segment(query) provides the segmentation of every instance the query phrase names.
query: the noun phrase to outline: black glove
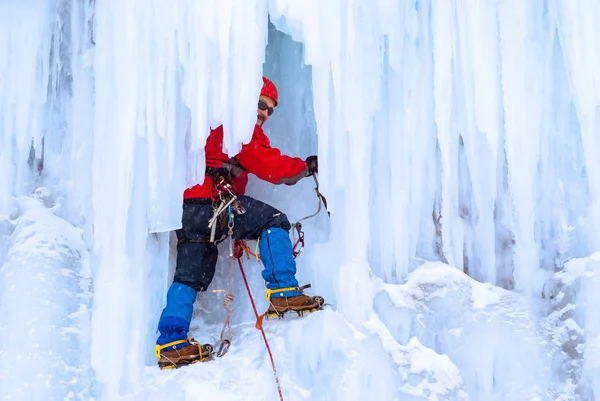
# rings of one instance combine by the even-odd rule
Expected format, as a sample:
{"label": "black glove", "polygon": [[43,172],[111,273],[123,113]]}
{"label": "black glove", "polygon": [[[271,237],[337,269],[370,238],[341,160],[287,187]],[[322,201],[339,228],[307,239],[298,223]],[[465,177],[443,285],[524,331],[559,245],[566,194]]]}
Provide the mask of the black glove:
{"label": "black glove", "polygon": [[312,155],[312,156],[307,157],[305,161],[307,162],[309,172],[308,176],[310,176],[316,173],[318,173],[318,159],[316,155]]}
{"label": "black glove", "polygon": [[206,174],[210,176],[213,180],[218,181],[223,178],[229,183],[243,173],[245,170],[243,167],[234,156],[227,161],[222,163],[221,167],[206,167]]}
{"label": "black glove", "polygon": [[227,162],[222,163],[222,168],[225,173],[224,178],[229,182],[237,177],[242,174],[245,170],[243,167],[235,157],[231,157]]}

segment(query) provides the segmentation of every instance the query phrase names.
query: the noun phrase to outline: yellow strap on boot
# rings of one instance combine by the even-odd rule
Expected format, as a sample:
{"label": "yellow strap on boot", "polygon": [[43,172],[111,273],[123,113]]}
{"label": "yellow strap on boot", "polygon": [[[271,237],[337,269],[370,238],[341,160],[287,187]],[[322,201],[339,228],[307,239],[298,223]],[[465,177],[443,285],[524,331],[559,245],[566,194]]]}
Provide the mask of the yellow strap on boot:
{"label": "yellow strap on boot", "polygon": [[274,289],[276,290],[267,289],[266,292],[266,298],[269,302],[270,300],[270,298],[273,293],[284,292],[297,291],[301,291],[300,287],[286,287],[288,288]]}
{"label": "yellow strap on boot", "polygon": [[163,345],[159,345],[157,344],[155,348],[155,354],[158,359],[162,358],[161,357],[161,351],[166,348],[177,345],[185,343],[189,343],[191,341],[188,339],[184,340],[179,340],[169,343]]}
{"label": "yellow strap on boot", "polygon": [[297,291],[304,292],[305,289],[310,288],[311,288],[311,284],[307,284],[299,287],[290,287],[278,289],[270,290],[272,289],[267,289],[266,292],[266,297],[269,302],[270,302],[270,298],[273,293],[282,292]]}

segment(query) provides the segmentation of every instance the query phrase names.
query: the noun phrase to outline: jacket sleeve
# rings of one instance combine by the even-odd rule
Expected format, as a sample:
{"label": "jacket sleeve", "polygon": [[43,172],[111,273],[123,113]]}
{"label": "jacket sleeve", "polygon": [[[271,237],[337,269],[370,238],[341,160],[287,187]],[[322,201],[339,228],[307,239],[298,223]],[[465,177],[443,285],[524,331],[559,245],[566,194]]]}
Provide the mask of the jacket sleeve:
{"label": "jacket sleeve", "polygon": [[235,156],[240,164],[249,172],[256,175],[259,178],[274,184],[283,184],[292,185],[308,175],[308,167],[305,161],[300,158],[287,156],[282,154],[279,149],[271,147],[269,140],[259,127],[257,127],[250,142],[242,146],[242,150]]}

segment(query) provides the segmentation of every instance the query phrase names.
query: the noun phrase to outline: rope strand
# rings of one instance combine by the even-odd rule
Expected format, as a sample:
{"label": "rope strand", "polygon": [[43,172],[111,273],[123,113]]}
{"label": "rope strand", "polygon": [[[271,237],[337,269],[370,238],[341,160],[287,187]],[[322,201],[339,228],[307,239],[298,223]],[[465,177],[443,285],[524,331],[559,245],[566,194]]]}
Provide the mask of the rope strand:
{"label": "rope strand", "polygon": [[[279,396],[280,401],[284,401],[280,383],[276,369],[272,353],[265,333],[261,324],[260,330],[269,355],[275,379]],[[252,305],[255,316],[258,322],[259,318],[256,306],[251,293],[241,261],[241,257],[238,256],[237,259],[241,274]]]}
{"label": "rope strand", "polygon": [[[227,315],[220,336],[221,342],[225,343],[226,341],[231,342],[232,336],[232,330],[230,322],[232,311],[233,313],[233,303],[235,299],[232,293],[233,285],[233,277],[234,273],[233,262],[233,258],[231,258],[230,267],[230,273],[229,286],[227,291],[223,300],[223,305],[226,311],[227,311]],[[227,336],[224,335],[227,331]]]}

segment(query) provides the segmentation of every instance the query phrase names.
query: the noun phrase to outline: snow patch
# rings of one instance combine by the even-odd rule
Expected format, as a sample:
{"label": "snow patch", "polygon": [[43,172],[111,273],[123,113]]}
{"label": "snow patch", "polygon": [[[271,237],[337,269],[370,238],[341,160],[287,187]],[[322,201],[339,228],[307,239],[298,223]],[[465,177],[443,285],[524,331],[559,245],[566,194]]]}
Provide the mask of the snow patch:
{"label": "snow patch", "polygon": [[81,231],[58,217],[35,198],[22,199],[23,212],[9,241],[9,250],[4,263],[0,269],[0,339],[0,381],[11,385],[0,385],[0,400],[18,400],[47,398],[56,399],[92,399],[94,378],[89,359],[90,320],[89,307],[91,300],[88,252],[81,238]]}
{"label": "snow patch", "polygon": [[[408,345],[416,338],[426,347],[448,358],[456,368],[467,392],[472,399],[501,400],[519,400],[537,397],[548,399],[552,385],[552,372],[549,366],[553,363],[539,319],[535,315],[525,297],[491,285],[479,283],[452,266],[440,263],[425,263],[409,275],[405,284],[397,285],[384,284],[375,299],[375,310],[398,343]],[[443,371],[452,372],[451,368]]]}

